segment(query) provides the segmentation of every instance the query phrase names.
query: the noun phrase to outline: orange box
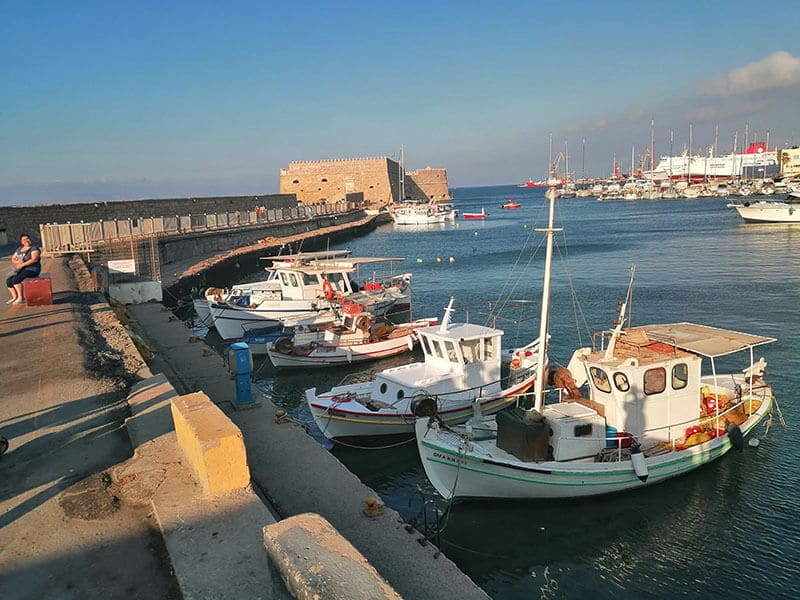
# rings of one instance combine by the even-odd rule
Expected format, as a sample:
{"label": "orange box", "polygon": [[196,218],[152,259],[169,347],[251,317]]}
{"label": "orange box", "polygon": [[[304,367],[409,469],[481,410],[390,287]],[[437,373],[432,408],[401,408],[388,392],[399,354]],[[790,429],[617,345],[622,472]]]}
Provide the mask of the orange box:
{"label": "orange box", "polygon": [[27,278],[22,281],[23,291],[23,295],[27,305],[32,306],[45,305],[49,305],[53,304],[52,295],[52,288],[49,274],[40,274],[40,276],[35,278]]}

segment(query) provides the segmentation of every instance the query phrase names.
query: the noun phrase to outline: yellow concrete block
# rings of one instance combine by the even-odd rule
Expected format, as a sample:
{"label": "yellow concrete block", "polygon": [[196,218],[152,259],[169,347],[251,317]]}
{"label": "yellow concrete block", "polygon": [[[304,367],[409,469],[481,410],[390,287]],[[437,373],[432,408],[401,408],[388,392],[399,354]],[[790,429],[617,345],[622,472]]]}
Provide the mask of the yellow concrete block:
{"label": "yellow concrete block", "polygon": [[173,398],[171,402],[171,411],[179,444],[192,468],[208,494],[217,494],[229,492],[247,487],[250,481],[250,475],[242,433],[238,428],[202,391]]}

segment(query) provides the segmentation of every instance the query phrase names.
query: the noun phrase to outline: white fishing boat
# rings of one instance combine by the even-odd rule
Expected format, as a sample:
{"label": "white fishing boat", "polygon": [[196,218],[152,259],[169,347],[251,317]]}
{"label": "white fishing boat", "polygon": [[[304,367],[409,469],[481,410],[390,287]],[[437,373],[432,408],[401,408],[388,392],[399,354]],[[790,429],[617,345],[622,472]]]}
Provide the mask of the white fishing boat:
{"label": "white fishing boat", "polygon": [[249,294],[241,290],[235,290],[220,302],[210,303],[210,314],[217,331],[224,340],[241,339],[250,330],[281,324],[288,326],[328,323],[335,321],[334,307],[339,307],[345,312],[355,313],[365,311],[376,316],[409,307],[410,301],[409,285],[412,274],[406,273],[380,279],[373,277],[358,289],[350,279],[360,266],[404,260],[399,258],[309,258],[301,257],[275,262],[267,269],[273,273],[268,282],[277,282],[276,287],[267,287],[260,294]]}
{"label": "white fishing boat", "polygon": [[800,193],[790,193],[785,200],[762,200],[740,203],[731,203],[727,204],[727,208],[734,208],[743,219],[748,222],[775,223],[796,223],[800,222]]}
{"label": "white fishing boat", "polygon": [[396,224],[401,225],[438,224],[454,220],[457,213],[456,209],[449,203],[438,204],[434,202],[428,203],[406,203],[394,206],[390,208],[390,214]]}
{"label": "white fishing boat", "polygon": [[425,360],[380,371],[369,381],[342,384],[322,393],[313,388],[305,390],[306,399],[315,422],[326,437],[338,442],[374,444],[391,437],[412,438],[416,416],[435,412],[447,423],[457,424],[467,420],[473,413],[473,406],[478,404],[484,414],[491,414],[511,404],[532,386],[536,378],[538,359],[538,343],[534,342],[516,354],[507,369],[501,367],[503,330],[471,323],[452,323],[453,302],[451,298],[441,325],[416,329]]}
{"label": "white fishing boat", "polygon": [[335,323],[319,329],[314,329],[303,327],[296,328],[292,335],[280,338],[273,343],[267,345],[266,351],[274,366],[280,368],[306,368],[325,367],[365,362],[393,356],[411,351],[417,342],[416,329],[435,325],[439,319],[424,319],[411,322],[394,324],[384,319],[377,320],[367,312],[355,315],[344,314]]}
{"label": "white fishing boat", "polygon": [[266,280],[238,284],[228,288],[209,287],[204,289],[200,298],[193,299],[193,306],[199,323],[208,327],[213,327],[214,323],[211,314],[211,303],[231,302],[237,304],[245,304],[258,303],[262,297],[274,297],[281,294],[281,284],[280,277],[277,267],[281,265],[292,265],[297,261],[310,261],[324,259],[343,259],[351,255],[351,250],[328,250],[330,251],[307,252],[299,254],[290,254],[273,257],[265,257],[261,260],[269,260],[273,269],[266,268],[268,275]]}
{"label": "white fishing boat", "polygon": [[[468,497],[533,499],[591,496],[641,488],[687,472],[716,459],[734,448],[743,449],[744,439],[771,412],[774,400],[771,388],[764,381],[766,361],[754,359],[754,348],[775,339],[689,323],[677,323],[625,328],[626,315],[633,279],[615,329],[602,334],[598,348],[576,349],[567,368],[560,368],[549,374],[554,384],[553,403],[545,403],[544,377],[537,379],[530,409],[513,406],[492,416],[477,415],[459,427],[436,417],[419,419],[415,427],[419,453],[428,479],[443,498]],[[744,371],[723,374],[717,370],[716,359],[740,351],[749,355]],[[546,260],[542,312],[542,332],[548,321],[550,261]],[[550,194],[550,227],[547,231],[549,257],[552,253],[555,194]]]}

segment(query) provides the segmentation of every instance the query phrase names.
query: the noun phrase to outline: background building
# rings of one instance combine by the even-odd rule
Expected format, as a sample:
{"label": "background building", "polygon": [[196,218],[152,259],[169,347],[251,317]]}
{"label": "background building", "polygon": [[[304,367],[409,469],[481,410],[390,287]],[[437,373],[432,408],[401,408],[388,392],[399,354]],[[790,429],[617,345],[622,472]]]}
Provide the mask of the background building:
{"label": "background building", "polygon": [[780,171],[782,176],[786,178],[800,176],[800,148],[796,147],[780,150]]}
{"label": "background building", "polygon": [[[367,207],[374,208],[402,201],[400,197],[400,163],[388,157],[362,158],[291,162],[288,167],[280,170],[280,194],[295,194],[299,202],[306,204],[330,203],[345,199],[347,194],[362,193]],[[446,169],[427,168],[414,171],[406,171],[404,181],[404,201],[423,202],[431,201],[448,202],[452,199],[449,193]]]}

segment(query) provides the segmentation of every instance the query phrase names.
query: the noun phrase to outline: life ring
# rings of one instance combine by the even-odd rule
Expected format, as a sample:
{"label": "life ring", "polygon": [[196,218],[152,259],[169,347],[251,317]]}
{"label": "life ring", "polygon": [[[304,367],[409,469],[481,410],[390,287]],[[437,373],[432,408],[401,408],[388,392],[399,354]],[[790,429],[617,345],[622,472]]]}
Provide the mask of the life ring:
{"label": "life ring", "polygon": [[326,300],[331,300],[334,296],[334,292],[332,284],[329,280],[324,280],[322,287],[323,292]]}
{"label": "life ring", "polygon": [[355,320],[355,328],[365,332],[369,330],[372,324],[371,321],[371,316],[368,314],[360,314]]}
{"label": "life ring", "polygon": [[274,349],[278,352],[284,354],[289,354],[293,349],[293,343],[291,339],[287,338],[281,338],[276,341],[274,345]]}

